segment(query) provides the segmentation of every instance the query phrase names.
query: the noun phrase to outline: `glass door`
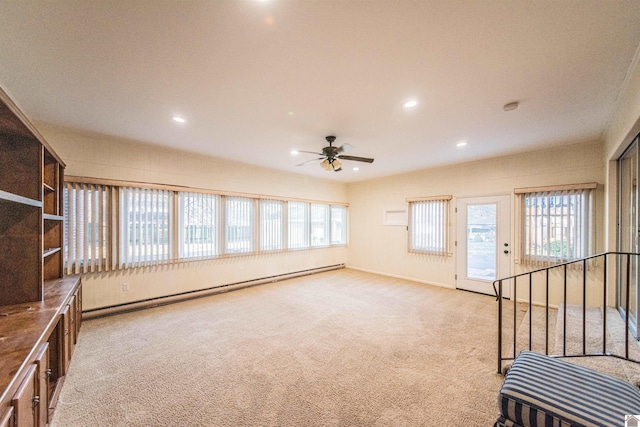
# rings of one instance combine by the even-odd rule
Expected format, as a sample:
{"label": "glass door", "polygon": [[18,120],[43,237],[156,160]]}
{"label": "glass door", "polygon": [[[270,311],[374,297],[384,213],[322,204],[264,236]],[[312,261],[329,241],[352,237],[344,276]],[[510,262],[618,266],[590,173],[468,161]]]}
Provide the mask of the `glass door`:
{"label": "glass door", "polygon": [[[639,249],[638,220],[638,137],[618,160],[619,183],[618,187],[619,217],[618,243],[619,251],[637,253]],[[634,336],[638,339],[638,268],[636,257],[631,257],[629,297],[629,322]],[[626,266],[621,259],[618,273],[617,308],[624,317],[626,310],[627,291],[626,282]]]}
{"label": "glass door", "polygon": [[[492,196],[490,197],[466,198],[458,199],[457,207],[456,278],[456,288],[494,295],[493,280],[510,275],[511,253],[510,240],[510,196]],[[503,289],[504,296],[509,297],[509,289]]]}

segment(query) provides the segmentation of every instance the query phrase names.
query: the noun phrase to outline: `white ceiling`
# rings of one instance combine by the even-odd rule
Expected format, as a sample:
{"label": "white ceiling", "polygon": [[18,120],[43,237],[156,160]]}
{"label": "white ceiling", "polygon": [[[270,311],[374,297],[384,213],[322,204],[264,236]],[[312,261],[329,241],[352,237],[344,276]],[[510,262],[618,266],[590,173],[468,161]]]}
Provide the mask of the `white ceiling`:
{"label": "white ceiling", "polygon": [[[349,182],[448,164],[601,138],[640,41],[640,1],[598,0],[465,0],[429,1],[383,0],[361,1],[334,0],[118,1],[0,0],[0,83],[31,119],[326,178]],[[345,162],[341,173],[323,171],[315,162],[299,167],[294,165],[314,157],[310,154],[290,155],[292,149],[320,151],[328,134],[337,134],[337,145],[352,144],[350,155],[376,158],[373,164]],[[503,112],[504,103],[520,101],[518,110]],[[408,99],[418,100],[418,106],[409,111],[401,106]],[[181,126],[170,119],[176,113],[188,120]],[[468,141],[466,148],[455,147],[460,140]]]}

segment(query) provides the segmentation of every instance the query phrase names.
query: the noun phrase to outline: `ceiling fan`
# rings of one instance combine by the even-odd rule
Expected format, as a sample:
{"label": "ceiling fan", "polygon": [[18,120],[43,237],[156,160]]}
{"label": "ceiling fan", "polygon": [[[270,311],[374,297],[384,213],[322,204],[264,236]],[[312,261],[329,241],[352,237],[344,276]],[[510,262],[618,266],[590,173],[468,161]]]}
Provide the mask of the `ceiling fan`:
{"label": "ceiling fan", "polygon": [[335,147],[332,145],[337,137],[333,136],[326,136],[325,138],[329,145],[329,146],[323,148],[321,153],[299,150],[299,152],[319,155],[320,157],[306,161],[297,165],[300,166],[313,161],[322,160],[320,164],[321,167],[328,171],[334,170],[333,171],[338,172],[342,170],[342,164],[340,160],[358,161],[361,162],[372,163],[375,159],[344,155],[343,153],[353,148],[350,144],[345,144],[339,147]]}

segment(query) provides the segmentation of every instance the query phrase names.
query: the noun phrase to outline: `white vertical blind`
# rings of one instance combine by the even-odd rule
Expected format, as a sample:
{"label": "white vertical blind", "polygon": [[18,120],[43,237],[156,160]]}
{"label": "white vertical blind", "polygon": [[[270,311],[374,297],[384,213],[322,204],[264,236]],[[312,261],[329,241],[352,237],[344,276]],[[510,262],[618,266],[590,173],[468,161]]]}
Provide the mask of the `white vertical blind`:
{"label": "white vertical blind", "polygon": [[288,204],[288,249],[300,249],[309,247],[309,236],[310,232],[309,227],[309,203],[303,202],[298,202],[290,201]]}
{"label": "white vertical blind", "polygon": [[243,197],[231,197],[227,196],[225,199],[225,253],[229,254],[242,253],[249,253],[253,251],[254,233],[254,199]]}
{"label": "white vertical blind", "polygon": [[284,245],[284,202],[280,200],[260,199],[260,251],[267,251],[282,250]]}
{"label": "white vertical blind", "polygon": [[347,236],[347,206],[253,196],[223,195],[204,192],[160,188],[105,184],[67,181],[64,190],[64,213],[66,225],[64,235],[64,260],[66,274],[77,274],[149,266],[182,260],[215,258],[219,256],[283,250],[346,244]]}
{"label": "white vertical blind", "polygon": [[324,246],[328,246],[330,242],[330,206],[325,204],[321,204],[311,203],[311,246],[317,247]]}
{"label": "white vertical blind", "polygon": [[569,189],[571,190],[545,191],[520,194],[521,223],[522,231],[520,254],[520,262],[524,264],[539,266],[570,261],[588,256],[590,245],[590,227],[591,193],[590,189]]}
{"label": "white vertical blind", "polygon": [[154,265],[166,263],[171,260],[172,212],[172,203],[173,191],[129,187],[120,187],[120,232],[121,236],[120,247],[120,268],[125,268]]}
{"label": "white vertical blind", "polygon": [[210,194],[187,192],[179,192],[179,239],[180,243],[179,254],[180,258],[211,258],[218,256],[218,214],[219,196]]}
{"label": "white vertical blind", "polygon": [[346,244],[346,222],[347,224],[346,215],[347,211],[346,207],[342,206],[331,206],[331,244]]}
{"label": "white vertical blind", "polygon": [[75,274],[105,271],[112,269],[111,261],[111,239],[113,220],[109,210],[118,189],[109,186],[72,183],[66,183],[64,189],[64,215],[65,219],[64,254],[64,262],[66,274]]}
{"label": "white vertical blind", "polygon": [[435,199],[415,201],[410,202],[409,241],[409,251],[414,252],[428,253],[439,255],[445,255],[448,253],[449,235],[449,210],[450,200],[448,199]]}

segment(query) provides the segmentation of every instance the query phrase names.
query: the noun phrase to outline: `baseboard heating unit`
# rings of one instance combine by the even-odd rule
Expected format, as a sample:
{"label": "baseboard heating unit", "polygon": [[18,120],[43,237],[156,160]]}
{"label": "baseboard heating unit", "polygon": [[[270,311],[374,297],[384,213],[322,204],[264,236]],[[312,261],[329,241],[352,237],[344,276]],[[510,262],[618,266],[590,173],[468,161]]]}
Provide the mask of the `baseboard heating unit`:
{"label": "baseboard heating unit", "polygon": [[327,266],[293,272],[233,283],[202,289],[153,298],[100,308],[83,311],[82,318],[84,320],[149,308],[212,295],[239,289],[308,275],[345,268],[345,264],[338,264]]}

